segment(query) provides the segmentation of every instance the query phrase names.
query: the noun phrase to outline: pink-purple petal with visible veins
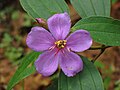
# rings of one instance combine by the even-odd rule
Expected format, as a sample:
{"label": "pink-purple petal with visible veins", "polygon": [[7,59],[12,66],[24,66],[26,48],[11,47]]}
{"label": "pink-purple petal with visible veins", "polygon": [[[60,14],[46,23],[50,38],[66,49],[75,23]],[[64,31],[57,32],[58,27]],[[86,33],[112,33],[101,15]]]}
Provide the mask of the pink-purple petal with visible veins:
{"label": "pink-purple petal with visible veins", "polygon": [[59,53],[56,54],[57,50],[58,49],[54,49],[52,50],[43,52],[38,58],[35,62],[36,70],[41,74],[44,76],[49,76],[53,74],[57,69],[58,65],[58,60],[59,62],[58,58],[59,60]]}
{"label": "pink-purple petal with visible veins", "polygon": [[56,14],[49,18],[47,22],[48,23],[48,27],[50,31],[56,39],[57,40],[61,40],[65,39],[68,34],[70,30],[71,25],[71,21],[69,16],[66,12],[61,14]]}
{"label": "pink-purple petal with visible veins", "polygon": [[78,30],[76,31],[69,36],[66,40],[67,40],[67,47],[71,49],[73,51],[77,52],[81,52],[85,50],[89,49],[92,44],[92,39],[89,32],[85,30]]}
{"label": "pink-purple petal with visible veins", "polygon": [[83,63],[80,57],[76,54],[65,49],[63,49],[60,54],[60,66],[62,70],[65,74],[66,75],[69,77],[76,75],[77,73],[83,70]]}
{"label": "pink-purple petal with visible veins", "polygon": [[33,27],[31,30],[31,31],[28,35],[26,40],[28,47],[35,51],[42,51],[46,50],[54,45],[55,40],[51,33],[48,32],[48,31],[41,27]]}

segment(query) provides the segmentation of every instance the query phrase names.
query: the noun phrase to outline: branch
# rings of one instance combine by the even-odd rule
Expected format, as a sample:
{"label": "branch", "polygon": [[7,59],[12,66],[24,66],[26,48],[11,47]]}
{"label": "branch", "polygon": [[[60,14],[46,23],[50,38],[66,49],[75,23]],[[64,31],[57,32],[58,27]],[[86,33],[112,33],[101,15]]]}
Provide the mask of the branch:
{"label": "branch", "polygon": [[105,47],[101,46],[94,46],[92,47],[91,47],[87,50],[97,50],[105,48],[105,49],[110,47],[112,46],[103,46]]}
{"label": "branch", "polygon": [[104,52],[107,48],[111,47],[112,46],[108,46],[102,45],[101,47],[91,48],[88,50],[96,50],[101,49],[100,53],[92,60],[90,61],[94,63]]}

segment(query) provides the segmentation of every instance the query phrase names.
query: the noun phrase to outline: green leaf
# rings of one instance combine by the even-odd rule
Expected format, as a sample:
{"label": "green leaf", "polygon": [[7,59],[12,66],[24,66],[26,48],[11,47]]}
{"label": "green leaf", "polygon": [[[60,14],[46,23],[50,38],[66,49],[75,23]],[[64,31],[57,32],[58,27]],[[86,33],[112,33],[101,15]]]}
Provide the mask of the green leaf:
{"label": "green leaf", "polygon": [[40,53],[38,52],[33,52],[29,54],[22,59],[22,62],[19,67],[16,71],[12,78],[11,79],[8,84],[7,90],[11,90],[18,82],[30,75],[34,73],[35,72],[35,68],[33,64],[31,67],[29,65],[36,60],[38,56]]}
{"label": "green leaf", "polygon": [[111,1],[112,0],[70,0],[74,7],[78,13],[82,18],[90,16],[110,16]]}
{"label": "green leaf", "polygon": [[63,0],[20,0],[20,2],[25,11],[34,18],[43,18],[47,19],[51,16],[56,13],[68,12],[68,7],[65,1]]}
{"label": "green leaf", "polygon": [[104,90],[102,79],[98,71],[94,65],[92,65],[94,64],[90,62],[87,58],[83,57],[82,58],[82,59],[84,63],[84,67],[83,71],[77,74],[76,76],[72,77],[67,77],[66,74],[65,76],[63,72],[60,73],[58,83],[59,83],[58,86],[58,90]]}
{"label": "green leaf", "polygon": [[97,16],[95,17],[91,17],[85,18],[81,20],[77,23],[76,24],[73,28],[74,29],[73,31],[77,30],[78,29],[84,29],[89,31],[90,32],[93,39],[94,40],[97,42],[110,46],[120,46],[120,21],[118,20],[116,20],[111,18],[105,17],[101,17]]}

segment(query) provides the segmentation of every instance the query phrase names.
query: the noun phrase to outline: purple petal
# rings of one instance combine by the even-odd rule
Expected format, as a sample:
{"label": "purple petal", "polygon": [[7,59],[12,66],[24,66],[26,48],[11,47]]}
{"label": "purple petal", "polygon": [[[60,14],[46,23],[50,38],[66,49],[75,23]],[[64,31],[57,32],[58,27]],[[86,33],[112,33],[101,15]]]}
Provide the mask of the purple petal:
{"label": "purple petal", "polygon": [[92,39],[89,32],[85,30],[78,30],[76,31],[70,35],[67,39],[67,47],[71,49],[72,51],[81,52],[85,50],[89,49],[92,44]]}
{"label": "purple petal", "polygon": [[53,74],[57,69],[58,65],[59,54],[60,53],[56,54],[57,50],[55,48],[54,50],[46,51],[38,57],[38,58],[35,62],[36,69],[38,72],[44,76],[49,76]]}
{"label": "purple petal", "polygon": [[71,24],[70,18],[68,14],[67,13],[64,13],[60,14],[56,14],[49,18],[47,22],[48,22],[48,26],[50,30],[50,31],[57,40],[61,40],[60,39],[62,40],[65,39],[65,38],[68,34],[70,30]]}
{"label": "purple petal", "polygon": [[63,50],[62,52],[61,50],[60,58],[61,56],[60,62],[60,66],[65,74],[66,75],[69,77],[76,75],[78,72],[82,71],[83,67],[83,63],[80,57],[76,54],[67,50]]}
{"label": "purple petal", "polygon": [[46,50],[54,45],[55,39],[53,37],[48,31],[41,27],[33,27],[30,33],[28,34],[26,42],[27,42],[27,44],[32,50],[37,51],[41,51]]}

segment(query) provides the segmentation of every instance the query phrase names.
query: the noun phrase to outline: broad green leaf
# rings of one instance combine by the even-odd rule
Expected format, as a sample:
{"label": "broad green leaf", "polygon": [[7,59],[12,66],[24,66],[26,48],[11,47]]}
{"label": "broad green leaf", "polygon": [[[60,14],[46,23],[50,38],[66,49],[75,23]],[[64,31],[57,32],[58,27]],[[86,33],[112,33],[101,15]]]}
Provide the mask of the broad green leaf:
{"label": "broad green leaf", "polygon": [[58,83],[59,83],[58,86],[58,90],[104,90],[102,79],[98,71],[94,65],[94,64],[90,62],[87,58],[82,57],[82,59],[84,63],[84,67],[83,71],[77,74],[76,76],[72,77],[67,77],[66,74],[65,76],[63,72],[60,73]]}
{"label": "broad green leaf", "polygon": [[110,4],[111,0],[70,0],[74,7],[78,13],[82,18],[90,16],[110,16],[110,14],[111,2]]}
{"label": "broad green leaf", "polygon": [[56,13],[68,12],[68,7],[65,1],[63,0],[20,0],[20,2],[25,11],[34,18],[43,18],[47,19],[51,16]]}
{"label": "broad green leaf", "polygon": [[33,65],[30,67],[29,65],[36,60],[38,56],[40,53],[38,52],[33,52],[29,54],[22,59],[22,62],[19,67],[16,71],[12,78],[11,79],[8,84],[7,90],[11,90],[18,82],[30,75],[34,73],[35,71],[34,65]]}
{"label": "broad green leaf", "polygon": [[91,17],[85,18],[81,20],[77,23],[76,24],[73,28],[74,29],[73,32],[74,30],[83,29],[88,30],[90,32],[93,39],[94,40],[97,42],[110,46],[120,46],[120,21],[118,20],[116,20],[111,18],[105,17],[101,17],[97,16],[95,17]]}

